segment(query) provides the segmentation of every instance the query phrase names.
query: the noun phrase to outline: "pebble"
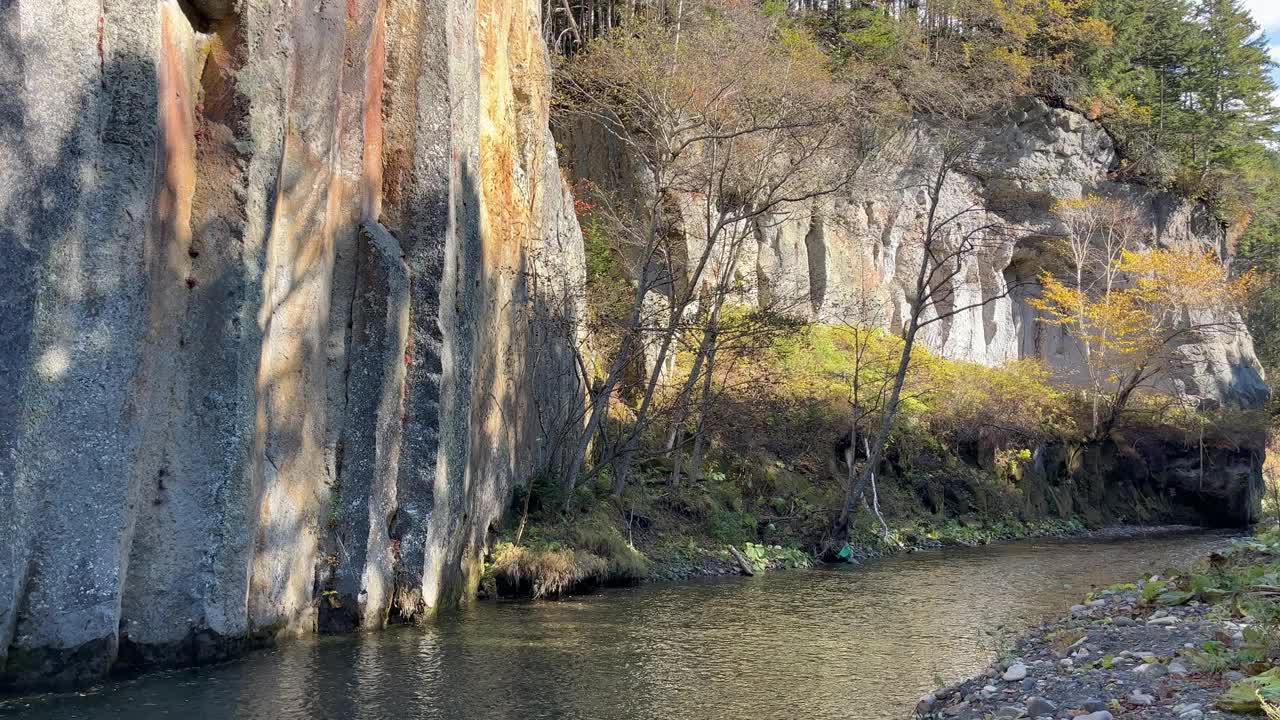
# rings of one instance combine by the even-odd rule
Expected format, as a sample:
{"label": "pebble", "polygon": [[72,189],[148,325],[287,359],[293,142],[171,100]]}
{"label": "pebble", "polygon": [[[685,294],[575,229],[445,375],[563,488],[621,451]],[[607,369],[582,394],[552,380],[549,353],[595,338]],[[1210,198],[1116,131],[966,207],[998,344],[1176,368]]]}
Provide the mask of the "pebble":
{"label": "pebble", "polygon": [[1237,682],[1244,679],[1243,673],[1234,670],[1228,672],[1224,674],[1224,678],[1230,682]]}
{"label": "pebble", "polygon": [[1135,690],[1128,697],[1129,702],[1136,705],[1145,706],[1149,706],[1155,704],[1155,699],[1152,695]]}
{"label": "pebble", "polygon": [[1169,674],[1168,667],[1158,663],[1144,663],[1133,669],[1135,673],[1147,676],[1151,678],[1157,678]]}
{"label": "pebble", "polygon": [[1013,682],[1020,681],[1027,677],[1027,667],[1021,662],[1012,664],[1004,674],[1003,679],[1008,682]]}
{"label": "pebble", "polygon": [[1045,715],[1053,715],[1057,710],[1056,704],[1042,697],[1032,696],[1027,699],[1026,709],[1029,716],[1033,717],[1037,717]]}
{"label": "pebble", "polygon": [[[1122,718],[1176,720],[1220,720],[1224,714],[1212,709],[1216,689],[1207,687],[1185,654],[1211,637],[1234,645],[1243,641],[1244,623],[1207,619],[1201,607],[1155,608],[1114,592],[1072,607],[1072,617],[1064,622],[1042,625],[1039,634],[1018,645],[1021,658],[989,665],[985,676],[979,676],[959,688],[949,708],[940,691],[919,700],[917,715],[940,720],[1115,720],[1114,712]],[[1222,674],[1225,681],[1238,681],[1243,676],[1235,672]]]}

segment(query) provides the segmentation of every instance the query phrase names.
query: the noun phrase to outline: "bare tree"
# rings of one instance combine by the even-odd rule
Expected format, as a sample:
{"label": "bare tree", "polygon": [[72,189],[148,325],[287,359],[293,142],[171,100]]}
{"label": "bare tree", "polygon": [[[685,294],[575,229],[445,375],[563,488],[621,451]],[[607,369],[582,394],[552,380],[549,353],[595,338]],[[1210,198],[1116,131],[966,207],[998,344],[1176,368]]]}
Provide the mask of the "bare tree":
{"label": "bare tree", "polygon": [[908,309],[903,325],[903,346],[880,414],[880,424],[874,433],[863,438],[867,459],[857,483],[852,489],[850,506],[857,506],[868,489],[872,488],[900,407],[916,344],[922,329],[1007,296],[1013,286],[973,303],[957,306],[955,293],[969,260],[982,250],[1009,241],[1010,228],[998,223],[970,223],[974,216],[986,211],[981,205],[973,205],[948,213],[942,208],[947,181],[958,171],[978,172],[977,139],[967,131],[944,126],[935,130],[939,148],[932,160],[932,171],[923,189],[927,196],[927,214],[919,245],[912,250],[920,254],[913,284],[906,288]]}
{"label": "bare tree", "polygon": [[[870,270],[866,256],[858,256],[855,269],[856,283],[844,304],[841,323],[849,332],[852,367],[845,379],[849,385],[850,419],[848,445],[845,449],[845,471],[843,500],[835,528],[846,528],[855,502],[855,491],[858,486],[857,457],[860,448],[869,455],[870,436],[866,428],[884,408],[893,385],[894,363],[882,336],[889,320],[879,286],[882,279]],[[873,500],[871,509],[879,521],[886,538],[890,532],[878,508],[878,493],[873,477],[871,484]]]}
{"label": "bare tree", "polygon": [[[633,302],[624,322],[618,350],[599,385],[575,465],[566,476],[566,498],[570,497],[592,438],[604,428],[601,422],[626,370],[646,346],[651,350],[631,421],[597,467],[610,463],[615,473],[614,495],[622,494],[641,438],[653,426],[653,411],[665,366],[692,316],[703,320],[695,363],[703,382],[703,399],[715,368],[719,328],[743,246],[756,221],[788,205],[800,205],[845,188],[858,167],[853,119],[861,107],[846,89],[833,80],[819,52],[801,52],[780,42],[776,24],[749,6],[734,6],[711,13],[695,7],[684,8],[679,24],[637,19],[625,31],[596,42],[566,65],[558,80],[562,115],[603,130],[644,167],[643,196],[619,199],[602,189],[599,205],[611,235],[618,239],[634,279]],[[646,318],[649,293],[662,293],[664,312]],[[647,217],[642,227],[628,220],[635,216]]]}
{"label": "bare tree", "polygon": [[1142,242],[1146,233],[1132,205],[1092,195],[1058,202],[1053,209],[1067,229],[1064,245],[1077,292],[1073,334],[1080,348],[1085,376],[1091,395],[1091,432],[1096,432],[1100,422],[1100,404],[1105,377],[1099,365],[1098,353],[1107,343],[1106,331],[1096,335],[1089,332],[1091,322],[1088,316],[1089,295],[1100,295],[1109,300],[1116,288],[1120,263],[1124,253]]}

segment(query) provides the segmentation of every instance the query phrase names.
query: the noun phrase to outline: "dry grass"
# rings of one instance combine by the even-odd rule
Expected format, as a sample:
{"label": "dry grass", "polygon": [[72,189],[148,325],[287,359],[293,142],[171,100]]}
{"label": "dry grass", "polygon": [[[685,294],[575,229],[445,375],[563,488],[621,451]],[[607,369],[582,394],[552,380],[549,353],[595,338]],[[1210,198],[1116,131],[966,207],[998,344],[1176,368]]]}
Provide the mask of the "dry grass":
{"label": "dry grass", "polygon": [[587,581],[601,582],[608,576],[609,562],[595,554],[581,550],[557,549],[536,549],[505,544],[494,552],[493,574],[512,587],[528,587],[533,598],[556,597],[570,591],[574,586]]}
{"label": "dry grass", "polygon": [[573,539],[573,544],[582,550],[607,562],[608,581],[614,583],[637,582],[648,576],[649,566],[647,559],[627,542],[616,528],[589,527],[576,528]]}
{"label": "dry grass", "polygon": [[534,598],[553,597],[571,593],[583,586],[635,584],[648,576],[649,562],[615,528],[598,521],[585,520],[585,526],[564,528],[521,546],[504,543],[495,548],[489,571],[504,595],[530,596]]}

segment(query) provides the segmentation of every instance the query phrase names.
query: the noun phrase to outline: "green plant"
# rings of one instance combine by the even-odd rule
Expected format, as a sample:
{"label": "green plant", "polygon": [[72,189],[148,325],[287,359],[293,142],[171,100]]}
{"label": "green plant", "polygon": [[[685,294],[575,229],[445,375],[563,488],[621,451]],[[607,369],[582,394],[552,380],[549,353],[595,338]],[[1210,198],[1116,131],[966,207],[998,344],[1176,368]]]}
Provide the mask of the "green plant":
{"label": "green plant", "polygon": [[1274,704],[1280,702],[1280,668],[1273,668],[1265,672],[1232,684],[1230,688],[1215,701],[1218,707],[1229,712],[1252,713],[1264,713],[1264,704]]}
{"label": "green plant", "polygon": [[1231,652],[1223,643],[1216,641],[1208,641],[1199,648],[1186,651],[1183,656],[1196,668],[1207,673],[1220,674],[1232,669],[1234,665],[1234,659]]}
{"label": "green plant", "polygon": [[721,544],[730,545],[738,545],[756,538],[757,534],[757,521],[755,517],[747,513],[720,510],[716,512],[710,517],[708,529],[710,536]]}
{"label": "green plant", "polygon": [[1012,659],[1017,634],[1003,623],[992,628],[984,629],[979,640],[984,649],[991,655],[1002,661]]}
{"label": "green plant", "polygon": [[743,554],[752,564],[756,572],[761,572],[772,566],[777,565],[788,568],[802,568],[811,566],[812,561],[808,554],[796,548],[785,548],[781,546],[772,546],[748,542],[744,544]]}
{"label": "green plant", "polygon": [[1168,588],[1168,582],[1159,580],[1149,580],[1141,587],[1140,594],[1141,601],[1145,604],[1154,604],[1159,596]]}
{"label": "green plant", "polygon": [[1087,633],[1082,629],[1074,628],[1068,628],[1055,631],[1046,638],[1053,646],[1057,651],[1064,651],[1075,645],[1081,638],[1085,637]]}

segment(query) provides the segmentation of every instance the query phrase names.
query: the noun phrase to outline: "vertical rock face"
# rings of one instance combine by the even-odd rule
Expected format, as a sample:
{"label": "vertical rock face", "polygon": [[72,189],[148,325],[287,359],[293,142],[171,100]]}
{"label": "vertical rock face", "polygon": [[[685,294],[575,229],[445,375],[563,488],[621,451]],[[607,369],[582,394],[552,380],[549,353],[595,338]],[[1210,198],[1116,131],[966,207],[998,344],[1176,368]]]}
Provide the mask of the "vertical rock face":
{"label": "vertical rock face", "polygon": [[0,281],[6,312],[0,328],[0,686],[72,686],[117,666],[206,662],[283,633],[370,628],[423,615],[462,598],[510,487],[554,460],[557,436],[581,402],[570,351],[582,262],[581,238],[547,129],[547,61],[539,39],[539,4],[490,0],[223,1],[131,0],[57,3],[8,0],[0,4]]}
{"label": "vertical rock face", "polygon": [[[977,140],[972,167],[951,173],[941,192],[939,217],[958,217],[953,227],[957,235],[990,226],[1004,230],[996,237],[989,233],[951,280],[951,292],[939,292],[956,308],[973,307],[927,327],[921,338],[932,350],[948,357],[993,365],[1022,358],[1039,358],[1066,377],[1076,374],[1083,364],[1074,343],[1061,328],[1037,322],[1028,301],[1041,267],[1051,261],[1052,245],[1066,230],[1051,210],[1055,201],[1093,194],[1119,199],[1134,207],[1153,245],[1210,250],[1228,262],[1226,234],[1206,207],[1171,194],[1111,178],[1120,161],[1106,130],[1076,112],[1050,107],[1038,100],[1028,100],[1012,115],[972,129]],[[832,324],[866,319],[897,331],[902,326],[919,265],[918,249],[927,226],[928,198],[924,190],[936,172],[941,146],[936,130],[918,120],[859,172],[859,180],[837,195],[783,209],[757,222],[754,246],[743,249],[738,274],[755,281],[746,294],[748,302]],[[1170,390],[1188,397],[1257,407],[1268,394],[1248,333],[1223,333],[1183,350],[1193,362],[1167,381]],[[643,171],[604,131],[581,123],[563,127],[561,140],[575,175],[634,199],[654,192]],[[691,247],[699,246],[700,221],[686,219],[683,229]],[[881,311],[879,318],[856,318],[854,308],[865,307],[867,295]]]}

